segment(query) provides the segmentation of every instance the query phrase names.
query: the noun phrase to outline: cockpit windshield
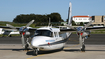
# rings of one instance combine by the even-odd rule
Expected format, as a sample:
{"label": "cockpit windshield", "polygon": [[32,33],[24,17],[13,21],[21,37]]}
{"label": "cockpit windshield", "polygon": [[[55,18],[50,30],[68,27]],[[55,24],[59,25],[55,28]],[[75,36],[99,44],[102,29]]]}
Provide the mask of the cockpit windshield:
{"label": "cockpit windshield", "polygon": [[48,30],[36,30],[35,35],[36,36],[45,36],[52,37],[52,32]]}

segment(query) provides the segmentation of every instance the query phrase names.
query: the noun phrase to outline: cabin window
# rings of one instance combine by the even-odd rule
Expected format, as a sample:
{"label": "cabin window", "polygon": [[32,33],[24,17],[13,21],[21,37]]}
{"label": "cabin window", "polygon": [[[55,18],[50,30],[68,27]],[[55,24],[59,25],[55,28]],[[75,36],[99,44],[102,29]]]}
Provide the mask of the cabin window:
{"label": "cabin window", "polygon": [[36,30],[35,35],[36,36],[45,36],[52,37],[53,36],[51,31],[47,30]]}
{"label": "cabin window", "polygon": [[59,37],[59,33],[58,32],[54,32],[54,37]]}
{"label": "cabin window", "polygon": [[57,32],[54,32],[55,36],[56,38],[57,36]]}

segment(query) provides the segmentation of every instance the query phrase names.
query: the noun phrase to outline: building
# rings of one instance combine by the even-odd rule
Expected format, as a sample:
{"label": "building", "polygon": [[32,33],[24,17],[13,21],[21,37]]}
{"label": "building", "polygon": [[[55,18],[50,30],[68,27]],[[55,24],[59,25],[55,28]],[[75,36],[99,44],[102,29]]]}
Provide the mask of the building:
{"label": "building", "polygon": [[91,18],[90,16],[73,16],[72,19],[76,24],[80,24],[81,22],[86,23],[90,22]]}
{"label": "building", "polygon": [[97,26],[105,26],[105,16],[92,16],[92,20],[94,20],[94,23],[93,21],[92,25]]}

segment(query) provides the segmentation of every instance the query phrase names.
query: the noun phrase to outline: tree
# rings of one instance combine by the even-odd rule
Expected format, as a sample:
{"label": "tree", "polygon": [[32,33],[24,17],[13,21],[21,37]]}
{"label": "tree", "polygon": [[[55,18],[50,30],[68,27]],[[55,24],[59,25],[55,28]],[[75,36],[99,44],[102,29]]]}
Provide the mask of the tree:
{"label": "tree", "polygon": [[[58,13],[52,13],[50,14],[45,15],[35,14],[25,14],[27,15],[23,14],[18,15],[14,18],[13,22],[18,23],[27,23],[31,21],[31,20],[35,20],[36,25],[47,25],[45,24],[44,24],[44,22],[47,23],[49,22],[49,17],[51,20],[51,22],[62,22],[64,20],[60,17],[62,16]],[[43,23],[42,23],[42,22],[43,22]]]}
{"label": "tree", "polygon": [[80,25],[83,26],[83,22],[80,22]]}
{"label": "tree", "polygon": [[27,15],[23,14],[17,15],[16,18],[14,18],[13,22],[18,23],[27,23],[32,20],[34,19],[36,22],[48,22],[49,20],[49,16],[51,18],[51,22],[60,22],[64,20],[62,19],[61,18],[61,17],[59,13],[50,13],[52,14],[45,15],[33,14],[25,14]]}
{"label": "tree", "polygon": [[72,25],[76,25],[74,21],[72,21]]}

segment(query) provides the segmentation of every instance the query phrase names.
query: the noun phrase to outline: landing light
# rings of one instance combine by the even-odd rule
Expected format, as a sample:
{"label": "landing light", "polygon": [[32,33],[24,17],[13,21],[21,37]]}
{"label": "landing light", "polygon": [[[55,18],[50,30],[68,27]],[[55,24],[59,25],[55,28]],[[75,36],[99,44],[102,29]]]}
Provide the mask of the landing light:
{"label": "landing light", "polygon": [[49,41],[48,44],[49,45],[50,45]]}

